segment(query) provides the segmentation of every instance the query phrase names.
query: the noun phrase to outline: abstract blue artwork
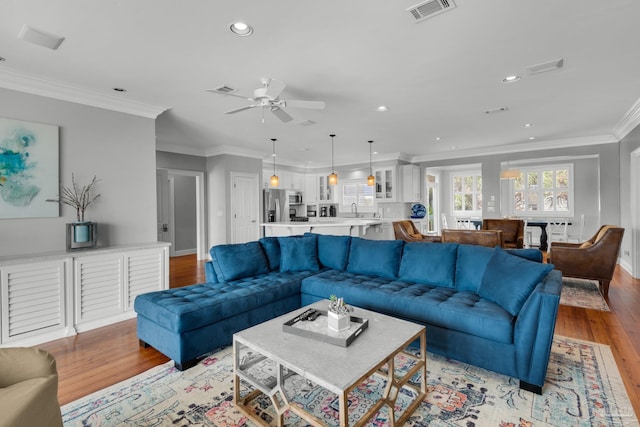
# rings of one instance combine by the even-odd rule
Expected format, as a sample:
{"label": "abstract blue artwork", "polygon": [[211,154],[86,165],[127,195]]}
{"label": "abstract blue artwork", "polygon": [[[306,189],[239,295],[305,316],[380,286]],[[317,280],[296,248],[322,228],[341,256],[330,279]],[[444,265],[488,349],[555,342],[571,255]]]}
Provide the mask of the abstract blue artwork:
{"label": "abstract blue artwork", "polygon": [[46,203],[46,199],[55,196],[59,191],[58,153],[59,139],[59,127],[57,126],[22,121],[4,118],[0,118],[0,218],[55,217],[59,216],[59,204]]}

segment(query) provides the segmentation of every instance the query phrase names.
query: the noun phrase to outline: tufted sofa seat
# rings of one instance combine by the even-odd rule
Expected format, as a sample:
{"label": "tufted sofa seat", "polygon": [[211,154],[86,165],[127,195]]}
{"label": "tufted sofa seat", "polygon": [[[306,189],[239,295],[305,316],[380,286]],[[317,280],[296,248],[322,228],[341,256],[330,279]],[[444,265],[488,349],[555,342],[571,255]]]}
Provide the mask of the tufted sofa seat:
{"label": "tufted sofa seat", "polygon": [[527,249],[508,250],[455,243],[405,242],[401,240],[376,241],[347,236],[331,236],[308,233],[303,236],[269,237],[243,244],[213,246],[210,251],[211,261],[205,264],[207,283],[143,294],[136,298],[134,308],[138,315],[138,336],[142,345],[150,345],[174,360],[180,370],[194,365],[201,356],[231,342],[234,333],[305,305],[336,295],[344,298],[347,303],[426,325],[429,351],[518,378],[522,388],[540,393],[546,376],[561,287],[561,274],[548,264],[542,264],[540,251]]}

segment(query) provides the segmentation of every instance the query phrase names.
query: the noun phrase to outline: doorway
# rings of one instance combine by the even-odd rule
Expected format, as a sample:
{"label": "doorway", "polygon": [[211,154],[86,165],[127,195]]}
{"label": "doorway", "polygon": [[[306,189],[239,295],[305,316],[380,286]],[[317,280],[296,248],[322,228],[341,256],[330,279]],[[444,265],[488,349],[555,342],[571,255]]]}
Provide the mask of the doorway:
{"label": "doorway", "polygon": [[[181,224],[190,224],[195,225],[195,247],[198,260],[208,258],[207,246],[204,222],[205,217],[204,180],[204,172],[169,169],[157,169],[156,179],[158,218],[158,241],[165,241],[171,243],[170,256],[178,256],[194,252],[191,250],[175,249],[179,246],[192,246],[185,242],[185,233]],[[186,199],[195,201],[195,207],[185,202]],[[176,195],[176,182],[180,194]],[[191,194],[181,194],[186,191]]]}

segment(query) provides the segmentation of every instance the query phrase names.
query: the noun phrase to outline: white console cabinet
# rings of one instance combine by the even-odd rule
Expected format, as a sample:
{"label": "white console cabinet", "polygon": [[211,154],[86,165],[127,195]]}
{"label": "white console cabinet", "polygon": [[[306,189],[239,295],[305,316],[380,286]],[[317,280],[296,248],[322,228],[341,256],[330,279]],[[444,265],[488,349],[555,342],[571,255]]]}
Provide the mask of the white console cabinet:
{"label": "white console cabinet", "polygon": [[73,252],[60,252],[22,256],[0,257],[0,346],[33,345],[134,317],[133,304],[136,296],[142,293],[169,288],[169,245],[165,243],[150,243],[137,245],[126,245]]}

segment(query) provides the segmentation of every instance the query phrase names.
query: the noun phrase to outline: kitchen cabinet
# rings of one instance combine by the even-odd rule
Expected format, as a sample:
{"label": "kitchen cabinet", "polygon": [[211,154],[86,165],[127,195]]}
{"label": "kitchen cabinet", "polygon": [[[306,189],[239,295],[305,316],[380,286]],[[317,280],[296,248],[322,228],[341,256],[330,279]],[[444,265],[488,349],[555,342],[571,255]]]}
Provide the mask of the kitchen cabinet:
{"label": "kitchen cabinet", "polygon": [[402,165],[402,183],[403,193],[402,201],[407,203],[412,202],[418,202],[421,200],[420,181],[420,167],[416,165]]}
{"label": "kitchen cabinet", "polygon": [[334,195],[335,191],[334,186],[328,185],[328,176],[321,173],[318,177],[318,201],[323,202],[327,202],[334,203]]}
{"label": "kitchen cabinet", "polygon": [[374,175],[376,180],[375,187],[375,197],[377,202],[395,202],[397,197],[396,167],[389,167],[387,168],[374,169]]}
{"label": "kitchen cabinet", "polygon": [[303,202],[307,204],[313,204],[317,203],[318,199],[318,188],[319,190],[318,178],[316,174],[305,174],[304,180],[305,180],[304,190],[303,197]]}

